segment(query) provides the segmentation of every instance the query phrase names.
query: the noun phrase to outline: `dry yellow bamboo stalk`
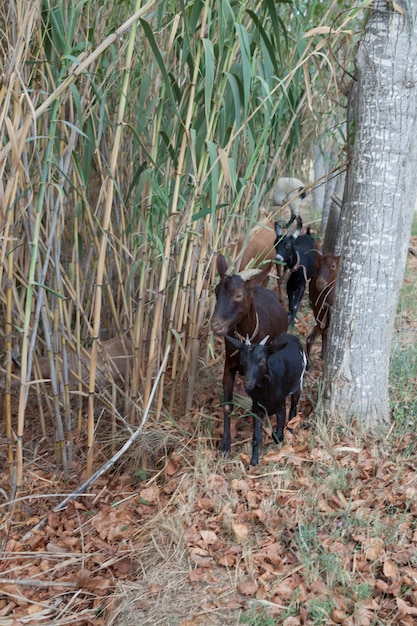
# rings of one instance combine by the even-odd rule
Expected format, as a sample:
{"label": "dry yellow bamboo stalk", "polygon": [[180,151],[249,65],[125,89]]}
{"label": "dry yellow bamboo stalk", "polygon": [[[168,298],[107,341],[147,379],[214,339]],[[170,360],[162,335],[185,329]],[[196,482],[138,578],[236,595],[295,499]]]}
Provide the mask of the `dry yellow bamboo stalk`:
{"label": "dry yellow bamboo stalk", "polygon": [[[156,0],[149,0],[146,4],[138,10],[116,30],[111,34],[88,56],[84,53],[80,54],[77,61],[68,71],[68,77],[57,87],[53,91],[34,112],[34,119],[37,120],[49,109],[51,105],[62,93],[66,92],[69,87],[75,79],[79,76],[113,43],[127,30],[134,24],[156,3]],[[0,151],[0,164],[3,160],[11,150],[11,146],[9,141]]]}
{"label": "dry yellow bamboo stalk", "polygon": [[[165,299],[165,292],[168,276],[168,261],[170,258],[172,242],[174,237],[174,227],[177,220],[180,185],[183,173],[186,150],[189,140],[188,136],[194,108],[195,95],[202,51],[202,47],[201,43],[205,33],[208,8],[205,4],[201,17],[200,40],[194,66],[194,74],[191,81],[187,112],[184,127],[184,132],[178,158],[177,170],[175,178],[172,202],[170,212],[164,250],[164,258],[161,267],[161,273],[159,282],[157,299],[154,311],[154,323],[151,332],[149,350],[148,371],[147,380],[144,393],[144,403],[146,403],[150,393],[152,379],[150,375],[155,366],[156,355],[159,347],[159,339],[158,334],[163,315],[163,307]],[[179,286],[177,277],[176,288],[173,298],[175,306],[176,300],[176,296]],[[183,267],[178,264],[176,268],[178,277]],[[171,338],[168,333],[166,347],[170,344]]]}
{"label": "dry yellow bamboo stalk", "polygon": [[[100,331],[103,279],[105,272],[105,266],[106,250],[112,209],[114,188],[114,179],[117,169],[117,163],[120,149],[124,118],[127,101],[128,88],[137,30],[137,21],[145,10],[139,8],[142,0],[136,0],[134,17],[127,21],[132,28],[130,34],[126,57],[122,87],[116,124],[116,131],[109,166],[110,173],[107,179],[101,241],[95,288],[95,295],[93,321],[93,342],[91,356],[91,363],[88,404],[88,447],[86,472],[88,477],[92,474],[93,468],[94,417],[94,399],[97,364],[97,345]],[[149,7],[154,3],[150,1],[145,7]]]}

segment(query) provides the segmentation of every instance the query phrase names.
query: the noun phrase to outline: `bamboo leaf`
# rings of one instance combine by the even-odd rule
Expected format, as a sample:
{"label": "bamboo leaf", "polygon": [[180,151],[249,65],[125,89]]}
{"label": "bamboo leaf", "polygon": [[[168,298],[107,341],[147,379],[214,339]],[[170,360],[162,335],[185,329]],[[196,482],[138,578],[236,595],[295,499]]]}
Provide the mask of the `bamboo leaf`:
{"label": "bamboo leaf", "polygon": [[257,14],[251,10],[247,9],[247,13],[255,24],[264,44],[266,49],[268,53],[269,61],[273,66],[276,76],[279,76],[280,73],[276,59],[276,53],[269,36],[266,32]]}
{"label": "bamboo leaf", "polygon": [[204,84],[205,94],[205,112],[207,127],[209,124],[211,114],[212,96],[214,84],[214,79],[215,71],[214,66],[215,62],[214,57],[214,51],[212,42],[204,38],[202,42],[204,47],[205,67],[205,80]]}
{"label": "bamboo leaf", "polygon": [[249,97],[251,90],[252,77],[251,60],[249,36],[245,28],[241,24],[236,24],[236,28],[240,43],[240,48],[242,64],[242,76],[243,96],[243,100],[242,104],[243,108],[243,115],[246,117],[248,113],[248,109]]}
{"label": "bamboo leaf", "polygon": [[332,30],[333,29],[329,26],[320,26],[312,29],[306,32],[303,36],[305,38],[312,37],[316,35],[324,35],[322,34],[328,35]]}
{"label": "bamboo leaf", "polygon": [[219,176],[219,162],[218,155],[217,146],[214,142],[210,141],[206,141],[206,143],[209,155],[210,164],[209,191],[210,203],[211,207],[216,207],[217,192]]}
{"label": "bamboo leaf", "polygon": [[179,112],[177,106],[176,99],[174,96],[171,83],[167,69],[164,62],[158,45],[156,41],[151,27],[146,20],[140,18],[140,22],[147,38],[150,44],[163,78],[164,84],[168,97],[173,108],[177,116],[180,117]]}

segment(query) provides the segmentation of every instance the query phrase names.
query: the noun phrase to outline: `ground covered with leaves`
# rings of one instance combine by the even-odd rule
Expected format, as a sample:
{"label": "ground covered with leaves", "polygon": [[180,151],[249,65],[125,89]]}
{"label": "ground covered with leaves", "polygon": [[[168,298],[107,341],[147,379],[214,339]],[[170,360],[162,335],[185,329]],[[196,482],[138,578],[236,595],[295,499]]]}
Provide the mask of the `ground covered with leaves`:
{"label": "ground covered with leaves", "polygon": [[[316,408],[319,395],[320,362],[316,353],[314,366],[307,376],[305,394],[300,413],[286,432],[283,446],[274,445],[266,427],[259,466],[249,469],[251,432],[247,400],[238,393],[241,407],[233,423],[233,443],[231,458],[218,457],[217,447],[222,428],[221,390],[222,358],[208,366],[192,413],[175,423],[151,425],[144,437],[150,450],[163,440],[146,471],[132,454],[95,483],[89,493],[72,502],[61,512],[51,512],[55,505],[82,482],[84,462],[81,452],[74,464],[72,480],[64,482],[57,471],[50,442],[34,440],[26,450],[25,482],[20,519],[8,516],[9,479],[5,441],[1,443],[0,492],[4,501],[1,508],[0,625],[5,626],[55,624],[216,626],[246,624],[254,626],[336,624],[359,626],[397,624],[407,626],[417,623],[417,447],[415,437],[415,404],[404,398],[404,389],[415,389],[415,369],[401,371],[400,401],[393,412],[396,418],[389,432],[372,437],[344,425],[323,423]],[[415,318],[402,310],[398,326],[406,330],[404,346],[416,345]],[[306,307],[296,331],[303,336],[312,325],[311,315]]]}

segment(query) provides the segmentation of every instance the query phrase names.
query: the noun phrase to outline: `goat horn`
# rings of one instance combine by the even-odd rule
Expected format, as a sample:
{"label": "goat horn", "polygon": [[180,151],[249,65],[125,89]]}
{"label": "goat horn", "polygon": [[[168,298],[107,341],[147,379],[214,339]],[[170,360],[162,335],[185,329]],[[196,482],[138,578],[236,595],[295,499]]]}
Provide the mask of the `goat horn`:
{"label": "goat horn", "polygon": [[247,345],[251,345],[250,339],[248,334],[246,335],[245,344]]}
{"label": "goat horn", "polygon": [[238,275],[242,278],[243,282],[248,280],[252,277],[257,275],[262,271],[258,269],[247,269],[238,273]]}
{"label": "goat horn", "polygon": [[259,345],[263,345],[262,346],[266,345],[267,342],[269,338],[269,335],[268,335],[264,337],[261,341]]}

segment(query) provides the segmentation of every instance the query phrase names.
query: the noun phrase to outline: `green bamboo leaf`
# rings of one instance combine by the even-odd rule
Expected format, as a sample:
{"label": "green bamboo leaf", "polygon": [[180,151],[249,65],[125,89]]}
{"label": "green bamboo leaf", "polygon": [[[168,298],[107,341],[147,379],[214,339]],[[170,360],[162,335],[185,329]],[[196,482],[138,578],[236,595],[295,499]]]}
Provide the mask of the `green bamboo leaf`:
{"label": "green bamboo leaf", "polygon": [[211,115],[212,101],[212,96],[214,84],[215,66],[214,51],[212,42],[209,40],[204,38],[202,41],[204,50],[205,64],[204,68],[205,72],[204,86],[205,88],[205,112],[207,127],[209,124]]}
{"label": "green bamboo leaf", "polygon": [[75,39],[75,35],[79,22],[80,16],[82,15],[82,11],[84,7],[90,0],[80,0],[77,5],[72,1],[68,9],[68,15],[66,33],[67,41],[71,42]]}
{"label": "green bamboo leaf", "polygon": [[180,117],[179,112],[177,106],[176,99],[173,94],[171,82],[167,69],[164,62],[158,45],[156,41],[151,27],[146,20],[140,18],[140,22],[151,47],[160,70],[163,78],[165,89],[171,104],[177,116]]}
{"label": "green bamboo leaf", "polygon": [[188,360],[188,357],[182,340],[180,334],[176,331],[177,330],[173,328],[172,327],[171,332],[175,339],[182,352],[185,359]]}
{"label": "green bamboo leaf", "polygon": [[226,71],[226,75],[232,94],[232,100],[234,108],[234,116],[237,128],[241,127],[241,90],[236,75]]}
{"label": "green bamboo leaf", "polygon": [[210,203],[211,207],[216,207],[216,202],[218,185],[219,175],[219,165],[217,145],[213,142],[208,140],[207,139],[206,144],[209,155],[210,168],[209,187],[209,193]]}
{"label": "green bamboo leaf", "polygon": [[67,44],[64,34],[66,33],[64,18],[61,5],[57,4],[52,7],[47,2],[48,15],[50,20],[52,41],[54,42],[55,46],[55,52],[58,52],[62,54],[67,54],[69,50]]}
{"label": "green bamboo leaf", "polygon": [[55,290],[49,286],[45,284],[39,283],[37,281],[33,281],[33,285],[38,287],[44,289],[58,298],[65,300],[65,296],[61,293]]}
{"label": "green bamboo leaf", "polygon": [[229,204],[219,204],[214,207],[214,210],[212,206],[207,206],[202,209],[196,213],[192,216],[192,222],[202,219],[215,212],[222,210],[224,208],[229,207]]}
{"label": "green bamboo leaf", "polygon": [[284,64],[284,56],[281,44],[281,38],[284,37],[284,44],[287,49],[289,45],[288,34],[284,23],[278,14],[279,4],[291,4],[290,0],[282,0],[282,2],[278,3],[274,0],[264,0],[271,20],[273,33],[274,33],[275,43],[281,68]]}
{"label": "green bamboo leaf", "polygon": [[73,100],[76,110],[78,119],[80,122],[80,126],[82,126],[83,113],[80,95],[77,87],[73,82],[70,86],[70,89]]}
{"label": "green bamboo leaf", "polygon": [[[192,4],[192,11],[188,21],[189,25],[188,30],[190,33],[194,33],[198,30],[201,14],[205,4],[204,0],[195,0]],[[182,1],[181,3],[185,9]]]}
{"label": "green bamboo leaf", "polygon": [[276,54],[275,49],[257,14],[251,10],[248,9],[246,12],[250,16],[256,27],[259,32],[268,54],[268,59],[271,65],[273,66],[275,75],[278,76],[280,75],[280,71],[276,59]]}
{"label": "green bamboo leaf", "polygon": [[252,69],[249,37],[245,27],[236,23],[235,27],[238,34],[240,45],[241,60],[242,64],[241,69],[242,76],[243,96],[242,104],[244,117],[248,116],[248,104],[251,91],[252,77]]}
{"label": "green bamboo leaf", "polygon": [[87,139],[89,139],[89,136],[84,132],[76,125],[67,120],[61,120],[61,123],[75,131],[77,134]]}
{"label": "green bamboo leaf", "polygon": [[99,121],[97,133],[97,145],[100,145],[105,128],[105,125],[108,120],[106,109],[106,99],[103,97],[100,102],[99,116],[98,121]]}

